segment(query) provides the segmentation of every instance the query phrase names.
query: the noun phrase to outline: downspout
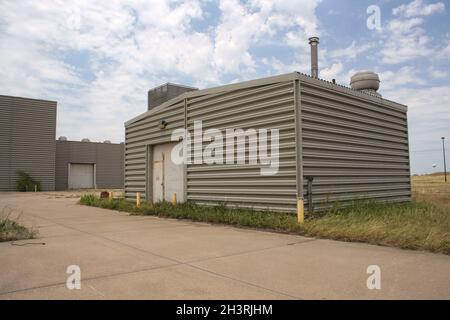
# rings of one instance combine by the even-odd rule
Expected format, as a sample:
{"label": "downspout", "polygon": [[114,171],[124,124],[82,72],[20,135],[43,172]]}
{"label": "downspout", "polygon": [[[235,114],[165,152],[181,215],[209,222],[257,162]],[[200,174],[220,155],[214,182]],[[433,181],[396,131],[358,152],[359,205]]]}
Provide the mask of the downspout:
{"label": "downspout", "polygon": [[302,146],[302,132],[301,109],[301,101],[300,97],[301,93],[301,89],[300,82],[298,77],[293,81],[294,93],[294,108],[295,130],[295,142],[296,164],[296,187],[297,217],[300,224],[304,222],[304,216],[303,175]]}

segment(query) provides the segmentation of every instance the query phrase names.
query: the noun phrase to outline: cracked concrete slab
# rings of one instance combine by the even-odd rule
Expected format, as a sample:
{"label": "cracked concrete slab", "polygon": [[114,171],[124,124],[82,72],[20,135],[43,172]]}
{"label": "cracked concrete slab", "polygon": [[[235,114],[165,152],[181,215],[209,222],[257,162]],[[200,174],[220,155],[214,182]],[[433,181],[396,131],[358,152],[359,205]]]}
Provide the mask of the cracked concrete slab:
{"label": "cracked concrete slab", "polygon": [[[16,242],[25,246],[16,246],[9,242],[0,243],[0,299],[341,299],[450,299],[450,256],[362,244],[315,239],[292,235],[154,217],[133,216],[114,211],[77,205],[78,198],[64,197],[60,191],[57,198],[48,193],[0,193],[0,209],[6,206],[13,209],[23,223],[38,230],[41,238]],[[81,290],[66,289],[67,267],[74,264],[81,267]],[[366,285],[368,265],[378,265],[381,269],[381,290],[369,290]]]}

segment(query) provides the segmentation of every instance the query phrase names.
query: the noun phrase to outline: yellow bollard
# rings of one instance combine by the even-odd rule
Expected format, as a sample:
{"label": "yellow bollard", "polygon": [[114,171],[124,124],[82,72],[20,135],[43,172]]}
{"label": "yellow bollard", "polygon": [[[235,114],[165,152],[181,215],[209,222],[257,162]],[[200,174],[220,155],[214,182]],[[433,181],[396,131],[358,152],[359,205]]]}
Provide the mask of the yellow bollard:
{"label": "yellow bollard", "polygon": [[136,195],[136,207],[139,208],[140,208],[141,202],[141,197],[139,192],[137,192]]}
{"label": "yellow bollard", "polygon": [[177,196],[175,192],[172,197],[172,203],[175,207],[177,204]]}
{"label": "yellow bollard", "polygon": [[298,224],[303,224],[304,222],[304,199],[302,198],[297,200],[297,212]]}
{"label": "yellow bollard", "polygon": [[113,198],[113,192],[111,192],[113,191],[109,192],[109,201],[111,202]]}

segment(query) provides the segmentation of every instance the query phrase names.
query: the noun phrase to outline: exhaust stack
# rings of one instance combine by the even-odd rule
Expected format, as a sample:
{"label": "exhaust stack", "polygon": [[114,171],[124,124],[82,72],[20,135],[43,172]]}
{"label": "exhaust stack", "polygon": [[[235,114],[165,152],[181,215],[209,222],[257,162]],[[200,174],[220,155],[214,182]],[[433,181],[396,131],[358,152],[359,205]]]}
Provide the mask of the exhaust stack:
{"label": "exhaust stack", "polygon": [[317,37],[310,37],[309,40],[309,42],[311,50],[311,76],[314,78],[318,78],[318,50],[319,38]]}

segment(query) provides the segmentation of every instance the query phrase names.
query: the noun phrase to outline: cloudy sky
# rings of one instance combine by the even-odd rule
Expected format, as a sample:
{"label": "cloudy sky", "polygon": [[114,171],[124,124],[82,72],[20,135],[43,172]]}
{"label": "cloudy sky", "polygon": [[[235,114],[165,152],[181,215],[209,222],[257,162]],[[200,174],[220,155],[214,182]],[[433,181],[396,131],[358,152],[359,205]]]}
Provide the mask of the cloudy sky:
{"label": "cloudy sky", "polygon": [[[369,69],[379,73],[382,81],[380,92],[384,97],[408,105],[412,164],[412,172],[419,173],[434,171],[432,164],[442,168],[441,136],[447,136],[450,151],[450,1],[422,0],[407,1],[393,0],[277,0],[165,1],[161,0],[53,1],[0,0],[0,94],[58,100],[58,116],[57,135],[66,135],[71,141],[87,137],[94,141],[111,140],[116,143],[124,140],[123,122],[146,110],[146,92],[150,88],[166,82],[173,82],[202,88],[295,71],[309,73],[309,52],[307,37],[314,35],[320,36],[320,77],[329,80],[335,78],[341,84],[348,85],[350,75],[357,70]],[[373,11],[366,12],[371,4],[380,8],[380,28],[369,28],[366,23]]]}

